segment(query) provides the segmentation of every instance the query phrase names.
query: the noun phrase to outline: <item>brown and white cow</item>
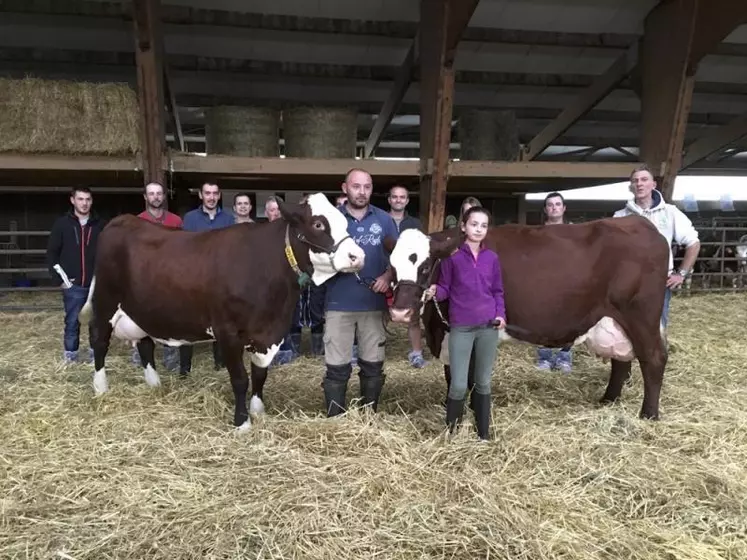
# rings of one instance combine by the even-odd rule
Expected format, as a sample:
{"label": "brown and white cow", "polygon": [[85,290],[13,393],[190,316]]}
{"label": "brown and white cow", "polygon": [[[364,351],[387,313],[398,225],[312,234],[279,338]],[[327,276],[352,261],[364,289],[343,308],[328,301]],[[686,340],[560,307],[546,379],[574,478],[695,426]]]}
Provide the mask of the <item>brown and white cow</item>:
{"label": "brown and white cow", "polygon": [[[637,216],[621,218],[609,218],[576,225],[557,224],[550,228],[539,226],[503,225],[491,228],[484,243],[500,255],[504,286],[507,326],[501,338],[552,347],[584,343],[592,353],[611,360],[611,374],[602,402],[614,402],[619,398],[625,381],[630,375],[631,361],[638,357],[644,381],[644,395],[640,417],[658,419],[660,393],[667,356],[664,327],[660,324],[668,274],[669,248],[665,239],[647,219]],[[394,298],[390,313],[393,322],[407,322],[412,314],[423,310],[422,298],[424,289],[437,277],[436,262],[450,255],[462,241],[461,233],[455,228],[427,236],[415,230],[402,232],[391,253],[390,262],[396,273]],[[440,354],[445,327],[430,300],[424,314],[427,344],[434,355]]]}
{"label": "brown and white cow", "polygon": [[108,391],[105,362],[111,336],[136,343],[143,363],[145,380],[152,387],[160,384],[154,361],[154,341],[171,346],[218,341],[230,376],[235,398],[234,425],[244,430],[251,425],[246,405],[248,380],[242,357],[246,348],[251,354],[252,395],[249,407],[252,413],[264,412],[263,389],[268,367],[287,332],[300,291],[300,284],[310,279],[318,286],[339,272],[358,272],[364,264],[364,252],[348,234],[345,217],[320,192],[309,197],[307,203],[299,205],[279,203],[282,219],[262,224],[237,224],[228,228],[199,232],[172,230],[129,215],[119,216],[110,222],[100,235],[94,278],[87,301],[81,312],[81,322],[91,319],[95,367],[93,386],[97,395]]}

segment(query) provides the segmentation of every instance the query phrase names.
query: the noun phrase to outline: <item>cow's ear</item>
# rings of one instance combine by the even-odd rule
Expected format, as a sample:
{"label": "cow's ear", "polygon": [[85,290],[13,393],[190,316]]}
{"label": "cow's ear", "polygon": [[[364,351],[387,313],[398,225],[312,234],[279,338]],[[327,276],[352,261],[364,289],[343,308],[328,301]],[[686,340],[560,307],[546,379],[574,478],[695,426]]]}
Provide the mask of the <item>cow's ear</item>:
{"label": "cow's ear", "polygon": [[437,238],[431,237],[430,246],[430,252],[431,256],[440,259],[446,258],[458,250],[459,246],[463,243],[464,237],[462,233],[458,231],[453,231],[449,230],[449,233],[442,237],[440,236]]}
{"label": "cow's ear", "polygon": [[307,203],[300,204],[292,203],[288,203],[278,199],[278,208],[283,219],[292,225],[298,225],[303,222],[306,217],[307,220],[310,210]]}
{"label": "cow's ear", "polygon": [[383,240],[383,247],[385,250],[387,254],[391,254],[393,250],[396,245],[396,240],[390,236],[385,236]]}

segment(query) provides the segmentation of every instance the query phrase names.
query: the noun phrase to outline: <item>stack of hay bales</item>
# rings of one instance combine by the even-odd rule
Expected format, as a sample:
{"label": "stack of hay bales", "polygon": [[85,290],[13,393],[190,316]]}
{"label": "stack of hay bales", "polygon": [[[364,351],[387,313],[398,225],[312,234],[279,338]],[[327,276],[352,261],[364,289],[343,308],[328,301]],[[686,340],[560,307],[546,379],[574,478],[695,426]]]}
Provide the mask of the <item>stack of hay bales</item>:
{"label": "stack of hay bales", "polygon": [[286,107],[283,112],[283,135],[285,142],[285,157],[314,158],[354,158],[356,154],[357,128],[357,109],[349,106],[320,106],[299,105]]}
{"label": "stack of hay bales", "polygon": [[29,77],[24,79],[12,79],[0,78],[0,152],[123,156],[136,154],[139,149],[139,110],[136,92],[128,84],[108,83],[93,83],[58,80],[47,80]]}
{"label": "stack of hay bales", "polygon": [[253,157],[279,157],[279,133],[280,111],[274,107],[254,106],[245,107],[241,106],[217,106],[206,109],[205,116],[206,149],[209,154],[216,154]]}

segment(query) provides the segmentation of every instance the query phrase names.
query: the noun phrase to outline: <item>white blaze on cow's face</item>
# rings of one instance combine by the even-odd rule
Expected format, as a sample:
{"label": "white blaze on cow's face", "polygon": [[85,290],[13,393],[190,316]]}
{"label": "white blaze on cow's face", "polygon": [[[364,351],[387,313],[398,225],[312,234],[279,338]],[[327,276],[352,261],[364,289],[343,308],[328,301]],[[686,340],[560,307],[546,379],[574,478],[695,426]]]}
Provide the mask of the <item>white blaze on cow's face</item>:
{"label": "white blaze on cow's face", "polygon": [[430,257],[430,241],[428,237],[420,231],[416,229],[407,229],[400,234],[396,244],[390,256],[390,263],[392,267],[396,272],[397,280],[400,281],[405,280],[418,283],[418,273],[420,266]]}
{"label": "white blaze on cow's face", "polygon": [[365,261],[365,255],[362,248],[348,235],[346,218],[339,210],[332,205],[323,193],[316,193],[309,196],[307,202],[313,216],[320,216],[326,218],[330,228],[329,233],[338,249],[331,255],[326,253],[309,250],[309,257],[314,269],[312,280],[316,285],[320,285],[339,272],[351,273],[361,271]]}

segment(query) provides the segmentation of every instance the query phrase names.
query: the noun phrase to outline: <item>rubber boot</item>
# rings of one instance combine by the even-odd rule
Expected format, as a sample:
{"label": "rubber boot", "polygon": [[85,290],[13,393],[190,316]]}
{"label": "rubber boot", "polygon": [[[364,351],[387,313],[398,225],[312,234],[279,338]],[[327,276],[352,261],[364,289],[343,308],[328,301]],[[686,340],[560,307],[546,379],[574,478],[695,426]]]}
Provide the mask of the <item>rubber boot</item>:
{"label": "rubber boot", "polygon": [[359,374],[361,402],[362,406],[370,405],[373,411],[377,412],[378,403],[385,379],[383,373],[383,362],[369,362],[359,359],[358,363],[361,369]]}
{"label": "rubber boot", "polygon": [[478,437],[482,440],[486,440],[489,439],[489,433],[491,414],[490,416],[491,404],[491,396],[478,393],[474,390],[472,396],[474,414],[477,433]]}
{"label": "rubber boot", "polygon": [[323,386],[325,398],[327,414],[327,417],[332,417],[342,413],[345,411],[346,401],[347,382],[328,379],[324,379],[322,386]]}
{"label": "rubber boot", "polygon": [[352,369],[351,364],[337,365],[326,364],[326,372],[325,377],[322,383],[325,399],[327,416],[332,417],[342,413],[346,410],[346,397],[347,385]]}
{"label": "rubber boot", "polygon": [[316,357],[320,356],[324,356],[324,348],[323,333],[312,333],[311,338],[311,350],[312,356]]}
{"label": "rubber boot", "polygon": [[447,397],[446,416],[446,423],[449,428],[450,433],[454,432],[462,417],[464,405],[464,399],[458,400],[452,399]]}

